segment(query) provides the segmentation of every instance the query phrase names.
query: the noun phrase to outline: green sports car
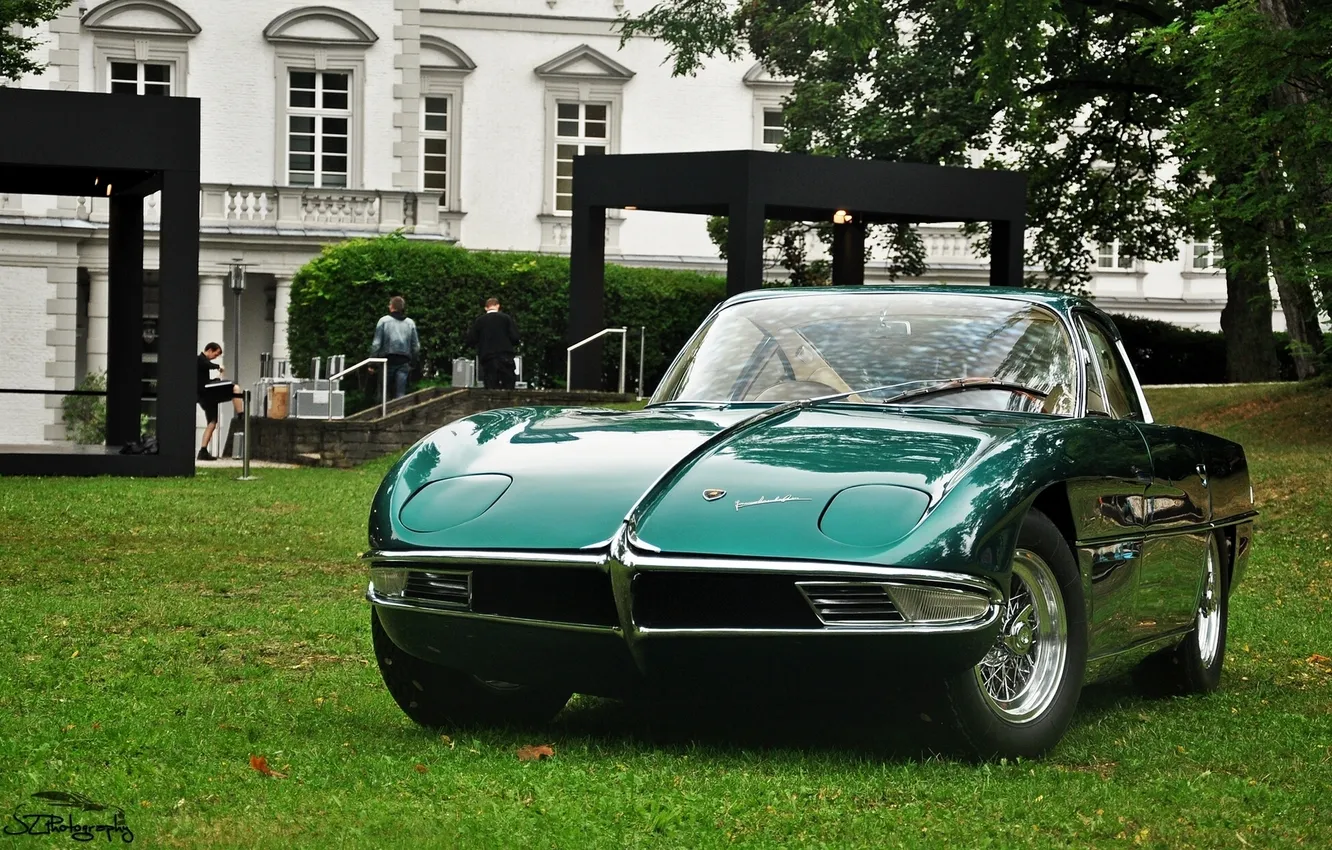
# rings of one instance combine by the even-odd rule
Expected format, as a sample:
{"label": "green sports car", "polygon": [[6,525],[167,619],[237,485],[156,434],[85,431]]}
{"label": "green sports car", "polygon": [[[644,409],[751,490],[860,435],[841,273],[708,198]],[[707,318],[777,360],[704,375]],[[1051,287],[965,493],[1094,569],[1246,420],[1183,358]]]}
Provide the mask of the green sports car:
{"label": "green sports car", "polygon": [[1199,431],[1155,423],[1112,320],[1086,299],[1036,290],[956,287],[868,286],[764,290],[732,297],[710,314],[669,368],[645,410],[536,407],[493,410],[452,422],[417,442],[386,475],[369,516],[371,628],[379,666],[393,698],[413,721],[433,725],[550,720],[575,692],[620,697],[716,693],[844,694],[860,704],[919,686],[945,700],[958,747],[978,757],[1040,756],[1062,739],[1085,682],[1129,669],[1177,692],[1210,692],[1219,684],[1226,639],[1227,599],[1246,568],[1256,510],[1242,446]]}

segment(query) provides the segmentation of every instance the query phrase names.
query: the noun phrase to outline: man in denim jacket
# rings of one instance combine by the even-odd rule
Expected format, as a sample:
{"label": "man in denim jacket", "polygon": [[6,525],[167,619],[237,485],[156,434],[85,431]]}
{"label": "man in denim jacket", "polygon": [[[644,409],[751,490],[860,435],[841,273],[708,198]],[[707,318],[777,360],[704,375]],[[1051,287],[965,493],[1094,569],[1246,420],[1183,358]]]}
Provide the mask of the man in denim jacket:
{"label": "man in denim jacket", "polygon": [[389,313],[381,318],[376,325],[370,356],[387,358],[388,385],[393,400],[406,394],[407,381],[412,365],[419,357],[421,348],[416,327],[412,319],[405,317],[405,299],[401,296],[393,296],[389,303]]}

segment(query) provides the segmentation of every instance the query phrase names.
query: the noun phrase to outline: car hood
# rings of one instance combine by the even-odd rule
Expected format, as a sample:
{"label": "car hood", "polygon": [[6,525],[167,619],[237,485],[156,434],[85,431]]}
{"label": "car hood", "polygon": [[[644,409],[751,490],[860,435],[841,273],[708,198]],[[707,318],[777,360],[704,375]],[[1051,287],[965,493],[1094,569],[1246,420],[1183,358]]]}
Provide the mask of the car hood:
{"label": "car hood", "polygon": [[[671,406],[630,412],[600,409],[512,408],[474,415],[440,428],[407,452],[382,485],[371,514],[371,544],[376,548],[443,548],[566,551],[595,547],[611,539],[634,506],[636,534],[644,543],[668,553],[817,558],[860,557],[908,531],[927,506],[937,503],[963,471],[1000,440],[1033,422],[1033,416],[833,405],[796,409],[741,426],[762,409]],[[887,511],[896,518],[887,530],[858,530],[859,517]],[[836,497],[839,517],[823,516]]]}

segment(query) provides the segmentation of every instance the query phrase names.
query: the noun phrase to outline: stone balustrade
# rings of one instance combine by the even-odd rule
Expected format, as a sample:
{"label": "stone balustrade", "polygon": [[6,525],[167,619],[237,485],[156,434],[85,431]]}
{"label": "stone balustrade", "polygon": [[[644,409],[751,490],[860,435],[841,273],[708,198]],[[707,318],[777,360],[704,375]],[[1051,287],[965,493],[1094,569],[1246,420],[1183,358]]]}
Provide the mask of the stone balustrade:
{"label": "stone balustrade", "polygon": [[[222,184],[201,184],[199,211],[201,227],[274,232],[335,230],[385,233],[400,229],[418,233],[442,234],[439,208],[440,193],[372,190],[333,189],[289,186],[242,186]],[[107,198],[94,196],[77,198],[77,218],[94,222],[106,222],[110,216]],[[160,192],[144,198],[144,222],[149,225],[161,222]]]}
{"label": "stone balustrade", "polygon": [[[955,226],[919,225],[918,229],[926,250],[926,262],[931,265],[938,264],[988,266],[989,262],[988,256],[977,257],[973,250],[973,238],[961,233]],[[985,239],[981,236],[975,239]]]}

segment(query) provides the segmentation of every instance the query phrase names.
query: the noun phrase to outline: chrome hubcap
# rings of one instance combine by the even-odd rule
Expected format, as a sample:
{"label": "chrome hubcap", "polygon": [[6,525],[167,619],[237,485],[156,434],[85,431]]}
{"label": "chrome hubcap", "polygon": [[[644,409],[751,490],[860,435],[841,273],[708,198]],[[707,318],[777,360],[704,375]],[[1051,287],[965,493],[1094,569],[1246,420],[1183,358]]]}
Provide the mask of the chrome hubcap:
{"label": "chrome hubcap", "polygon": [[1210,667],[1214,664],[1220,649],[1221,622],[1220,611],[1220,590],[1215,552],[1215,543],[1208,548],[1206,564],[1204,589],[1197,616],[1196,628],[1200,659],[1204,667]]}
{"label": "chrome hubcap", "polygon": [[1052,702],[1063,679],[1068,640],[1066,614],[1058,582],[1048,564],[1032,551],[1019,549],[1014,556],[1010,597],[1001,621],[1001,628],[995,644],[974,669],[978,685],[993,709],[1010,722],[1023,723],[1038,719]]}

